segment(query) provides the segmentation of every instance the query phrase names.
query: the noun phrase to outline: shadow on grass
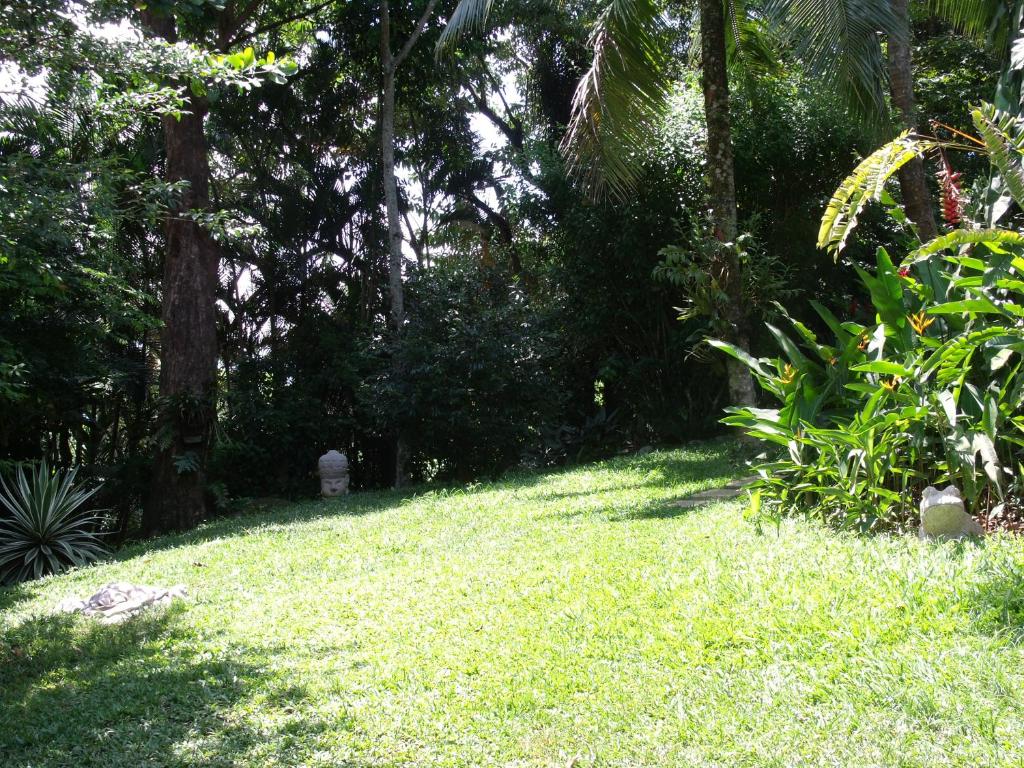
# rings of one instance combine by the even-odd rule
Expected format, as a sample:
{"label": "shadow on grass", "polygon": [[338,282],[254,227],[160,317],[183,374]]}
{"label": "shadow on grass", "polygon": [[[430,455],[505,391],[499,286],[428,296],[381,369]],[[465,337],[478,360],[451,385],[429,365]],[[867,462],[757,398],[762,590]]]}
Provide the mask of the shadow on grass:
{"label": "shadow on grass", "polygon": [[[32,618],[0,635],[0,754],[4,768],[35,766],[127,766],[154,765],[178,768],[195,765],[216,767],[246,764],[303,764],[303,751],[324,729],[352,730],[352,721],[342,718],[327,723],[295,717],[278,727],[256,703],[279,712],[305,712],[306,691],[268,672],[269,667],[245,649],[223,649],[217,654],[197,652],[194,631],[175,620],[181,608],[173,607],[110,626],[76,616],[54,615]],[[258,717],[243,716],[247,702]]]}
{"label": "shadow on grass", "polygon": [[402,498],[399,494],[392,492],[367,492],[330,500],[311,500],[269,510],[215,518],[189,531],[131,543],[118,550],[112,559],[116,561],[127,560],[149,552],[198,544],[218,539],[241,536],[263,527],[315,521],[319,519],[341,516],[363,516],[381,512],[400,503]]}
{"label": "shadow on grass", "polygon": [[[721,439],[713,441],[698,443],[676,449],[620,456],[596,463],[602,471],[609,472],[624,470],[642,471],[661,475],[660,484],[676,484],[689,481],[719,477],[731,477],[744,470],[731,445],[732,441]],[[584,471],[596,465],[581,464],[567,466],[554,471],[510,475],[504,482],[510,482],[521,488],[527,488],[556,479],[561,475]]]}
{"label": "shadow on grass", "polygon": [[22,584],[4,587],[0,585],[0,613],[9,610],[19,603],[32,597],[32,593]]}
{"label": "shadow on grass", "polygon": [[[718,450],[712,451],[702,456],[689,456],[676,453],[655,453],[618,460],[623,466],[644,473],[634,481],[582,490],[541,492],[532,497],[539,503],[546,503],[593,497],[595,502],[590,508],[574,509],[556,513],[552,517],[573,518],[599,511],[611,521],[673,519],[723,500],[716,498],[708,500],[707,504],[687,507],[676,503],[681,499],[697,493],[721,487],[741,473],[743,468],[733,463],[725,446],[718,446]],[[603,494],[621,494],[634,490],[641,499],[651,490],[661,491],[687,485],[693,486],[670,498],[658,498],[637,502],[629,498],[622,500],[600,498]]]}
{"label": "shadow on grass", "polygon": [[[309,500],[261,511],[214,519],[190,531],[128,544],[115,554],[113,560],[126,560],[148,552],[202,543],[220,538],[240,536],[261,527],[311,521],[334,516],[359,516],[375,514],[429,494],[481,494],[509,488],[527,489],[556,480],[561,475],[584,471],[595,465],[573,465],[554,470],[513,473],[497,480],[463,486],[414,486],[398,491],[368,491],[333,500]],[[537,496],[538,501],[584,496],[611,490],[626,490],[630,488],[661,487],[703,480],[720,479],[724,482],[739,471],[731,440],[720,439],[686,447],[700,455],[681,455],[678,450],[656,451],[641,455],[621,456],[599,463],[604,471],[630,469],[647,472],[649,478],[643,482],[587,491],[543,494]]]}

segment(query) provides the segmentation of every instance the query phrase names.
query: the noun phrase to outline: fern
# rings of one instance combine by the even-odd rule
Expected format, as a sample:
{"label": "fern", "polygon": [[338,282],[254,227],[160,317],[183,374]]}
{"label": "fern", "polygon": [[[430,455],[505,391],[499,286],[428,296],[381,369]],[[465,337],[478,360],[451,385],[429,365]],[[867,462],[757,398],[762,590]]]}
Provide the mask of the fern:
{"label": "fern", "polygon": [[823,216],[818,237],[818,247],[833,253],[837,258],[851,232],[856,225],[858,215],[868,202],[881,199],[886,184],[893,175],[908,162],[936,146],[936,142],[918,138],[905,132],[896,139],[882,146],[862,161],[834,193]]}
{"label": "fern", "polygon": [[999,110],[991,104],[984,104],[972,110],[972,116],[975,126],[981,135],[989,152],[990,160],[1002,177],[1007,190],[1016,203],[1024,209],[1024,168],[1021,163],[1024,158],[1024,120]]}

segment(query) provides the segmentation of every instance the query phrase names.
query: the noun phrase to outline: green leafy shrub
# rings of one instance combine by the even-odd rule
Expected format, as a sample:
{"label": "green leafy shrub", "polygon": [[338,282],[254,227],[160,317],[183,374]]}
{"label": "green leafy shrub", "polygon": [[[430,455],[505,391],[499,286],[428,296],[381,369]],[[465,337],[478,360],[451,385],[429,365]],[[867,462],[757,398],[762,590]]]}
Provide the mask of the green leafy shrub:
{"label": "green leafy shrub", "polygon": [[[840,321],[821,304],[812,303],[831,335],[827,341],[783,311],[790,329],[768,326],[782,353],[779,357],[757,359],[721,341],[711,343],[747,364],[762,388],[781,404],[776,408],[733,408],[724,421],[783,449],[781,454],[759,465],[758,508],[778,514],[811,513],[852,528],[903,527],[913,519],[921,489],[930,484],[952,482],[961,488],[971,509],[996,515],[1021,503],[1024,462],[1024,235],[1014,230],[964,226],[914,249],[898,269],[884,248],[878,248],[876,274],[857,268],[875,313],[874,322]],[[937,144],[903,136],[866,159],[835,194],[823,221],[820,243],[841,249],[864,205],[872,198],[891,205],[882,185],[904,162]],[[1020,172],[1024,131],[989,106],[973,111],[975,123],[992,152],[992,159],[1012,194]]]}
{"label": "green leafy shrub", "polygon": [[415,479],[462,480],[499,474],[538,452],[543,432],[563,414],[562,353],[559,336],[545,315],[534,307],[520,285],[502,272],[467,259],[451,259],[429,271],[419,271],[409,280],[407,307],[409,322],[394,350],[398,366],[386,366],[378,376],[368,380],[361,394],[365,422],[379,424],[382,435],[400,429],[408,444],[410,469]]}
{"label": "green leafy shrub", "polygon": [[16,470],[10,484],[0,477],[0,583],[15,583],[61,571],[70,566],[83,566],[105,554],[98,530],[101,520],[95,512],[83,510],[83,506],[97,491],[99,487],[88,489],[75,482],[76,470],[58,470],[51,473],[44,462],[34,467]]}
{"label": "green leafy shrub", "polygon": [[[679,320],[700,319],[713,334],[724,334],[729,328],[728,306],[731,300],[721,283],[729,263],[739,264],[743,295],[752,315],[765,317],[774,314],[773,304],[794,297],[799,291],[792,288],[792,276],[786,265],[776,254],[766,252],[759,246],[752,232],[741,233],[733,242],[723,242],[716,237],[711,220],[692,217],[689,230],[682,243],[667,246],[658,253],[664,258],[654,269],[653,274],[656,279],[668,282],[682,291],[687,305],[679,308]],[[748,223],[755,225],[756,219]]]}

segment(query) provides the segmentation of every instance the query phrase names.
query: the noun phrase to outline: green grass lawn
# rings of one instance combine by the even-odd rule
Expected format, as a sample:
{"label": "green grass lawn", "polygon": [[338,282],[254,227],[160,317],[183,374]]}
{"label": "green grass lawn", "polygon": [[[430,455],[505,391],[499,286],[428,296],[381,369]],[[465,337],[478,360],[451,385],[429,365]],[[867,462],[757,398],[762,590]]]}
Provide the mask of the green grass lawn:
{"label": "green grass lawn", "polygon": [[[837,534],[813,523],[791,522],[757,532],[736,501],[685,511],[666,502],[733,477],[725,442],[446,492],[359,494],[336,503],[313,502],[226,520],[124,552],[117,561],[0,592],[0,766],[16,766],[589,766],[1021,766],[1024,755],[1024,542],[996,537],[984,545],[926,544],[915,539]],[[112,579],[188,587],[188,600],[116,627],[52,613],[62,597],[85,596]]]}

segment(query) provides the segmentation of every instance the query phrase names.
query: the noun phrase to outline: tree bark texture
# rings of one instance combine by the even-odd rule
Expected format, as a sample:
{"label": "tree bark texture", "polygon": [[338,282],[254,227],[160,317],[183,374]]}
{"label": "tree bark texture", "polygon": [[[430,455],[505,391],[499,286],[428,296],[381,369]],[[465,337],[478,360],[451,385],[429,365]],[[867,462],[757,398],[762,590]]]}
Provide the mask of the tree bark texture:
{"label": "tree bark texture", "polygon": [[[888,36],[888,65],[891,100],[899,115],[901,129],[917,130],[917,112],[914,94],[911,46],[912,35],[909,16],[908,0],[889,0],[897,25]],[[899,169],[898,178],[905,208],[908,216],[915,224],[922,241],[926,242],[935,238],[938,233],[933,207],[933,201],[928,187],[924,163],[921,158],[916,158]]]}
{"label": "tree bark texture", "polygon": [[[166,159],[166,179],[170,182],[184,181],[188,184],[174,210],[170,211],[164,222],[166,245],[162,289],[162,321],[159,389],[161,402],[157,446],[147,503],[144,509],[142,527],[145,534],[188,529],[202,520],[206,512],[206,462],[211,446],[215,409],[217,345],[215,303],[220,256],[217,244],[199,224],[181,214],[209,208],[209,168],[203,122],[207,107],[204,99],[190,94],[185,107],[189,113],[163,119]],[[142,18],[152,33],[173,43],[177,38],[174,18],[145,11]]]}
{"label": "tree bark texture", "polygon": [[[707,127],[707,172],[714,236],[721,242],[731,244],[736,242],[738,224],[726,54],[726,22],[722,0],[700,0],[702,64],[701,78]],[[717,277],[729,300],[725,313],[731,337],[726,340],[749,351],[749,316],[743,299],[741,267],[731,247],[723,250],[723,263],[716,267]],[[729,356],[727,360],[728,385],[731,402],[735,405],[754,405],[756,401],[753,379],[743,364]]]}

